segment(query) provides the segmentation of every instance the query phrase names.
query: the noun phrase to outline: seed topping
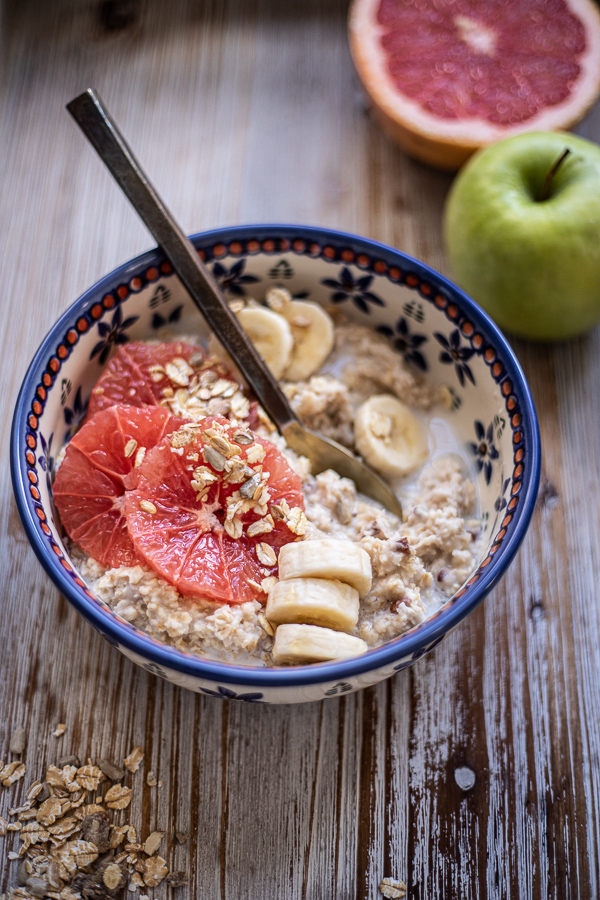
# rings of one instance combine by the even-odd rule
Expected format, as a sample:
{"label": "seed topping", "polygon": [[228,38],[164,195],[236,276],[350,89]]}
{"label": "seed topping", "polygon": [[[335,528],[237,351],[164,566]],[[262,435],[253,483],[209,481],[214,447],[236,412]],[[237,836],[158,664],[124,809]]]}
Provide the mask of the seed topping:
{"label": "seed topping", "polygon": [[269,567],[275,566],[277,562],[277,557],[273,548],[268,544],[264,542],[256,544],[256,554],[259,561],[262,565]]}

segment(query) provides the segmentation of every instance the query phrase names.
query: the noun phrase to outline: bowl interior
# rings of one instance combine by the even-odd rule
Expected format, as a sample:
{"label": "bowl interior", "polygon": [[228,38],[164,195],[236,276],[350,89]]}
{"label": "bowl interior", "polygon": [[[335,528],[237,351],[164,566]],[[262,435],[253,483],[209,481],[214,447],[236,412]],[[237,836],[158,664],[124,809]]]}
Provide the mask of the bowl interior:
{"label": "bowl interior", "polygon": [[[475,474],[482,524],[479,565],[465,586],[433,616],[415,630],[370,653],[397,657],[442,635],[470,610],[505,570],[527,527],[536,493],[539,468],[537,425],[532,401],[516,360],[499,332],[475,304],[433,271],[389,248],[345,234],[291,226],[246,226],[197,235],[193,241],[227,297],[263,297],[270,287],[283,284],[295,296],[338,307],[353,321],[380,330],[411,365],[437,384],[447,386],[450,406],[449,419]],[[159,336],[166,328],[177,333],[206,334],[206,328],[189,297],[159,251],[153,251],[115,270],[72,305],[43,342],[25,380],[13,432],[13,467],[17,499],[35,550],[53,576],[60,575],[62,588],[77,605],[95,606],[100,619],[119,620],[82,583],[63,544],[53,508],[51,490],[52,459],[84,417],[92,387],[116,346],[127,341]],[[120,619],[121,631],[137,631]],[[144,634],[144,643],[164,646]],[[169,647],[169,654],[188,656]]]}

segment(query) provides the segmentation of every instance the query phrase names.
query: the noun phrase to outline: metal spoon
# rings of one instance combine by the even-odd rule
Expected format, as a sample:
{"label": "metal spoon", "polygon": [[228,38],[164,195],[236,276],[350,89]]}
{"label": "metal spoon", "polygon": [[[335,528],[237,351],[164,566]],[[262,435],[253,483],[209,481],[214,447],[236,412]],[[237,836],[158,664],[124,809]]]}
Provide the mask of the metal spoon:
{"label": "metal spoon", "polygon": [[208,324],[240,369],[257,398],[291,448],[297,453],[309,458],[314,474],[330,468],[354,481],[361,492],[378,501],[394,514],[403,517],[399,501],[379,476],[338,443],[322,436],[303,426],[291,408],[277,381],[266,366],[225,301],[211,275],[200,259],[196,250],[174,219],[151,184],[97,93],[89,89],[68,103],[67,108],[93,146],[164,252]]}

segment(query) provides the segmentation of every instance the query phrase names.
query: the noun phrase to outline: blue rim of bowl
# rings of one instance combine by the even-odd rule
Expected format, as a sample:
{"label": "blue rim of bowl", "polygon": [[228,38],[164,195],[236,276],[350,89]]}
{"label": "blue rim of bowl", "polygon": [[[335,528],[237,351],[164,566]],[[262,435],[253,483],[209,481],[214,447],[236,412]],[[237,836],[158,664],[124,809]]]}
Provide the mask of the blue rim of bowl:
{"label": "blue rim of bowl", "polygon": [[511,531],[487,570],[447,608],[407,633],[361,655],[347,660],[287,668],[266,668],[222,663],[200,658],[160,643],[137,629],[121,624],[108,609],[78,591],[56,557],[51,556],[37,529],[37,523],[27,491],[28,483],[23,463],[24,456],[28,398],[34,394],[47,360],[74,314],[82,315],[102,296],[146,267],[160,264],[166,259],[158,247],[128,261],[98,281],[76,300],[59,319],[44,338],[25,375],[17,401],[11,431],[11,476],[18,509],[27,536],[40,562],[63,595],[109,642],[120,645],[152,663],[190,676],[215,682],[267,688],[297,687],[345,679],[392,665],[400,660],[415,659],[437,643],[470,613],[503,576],[525,536],[535,505],[540,480],[541,450],[539,427],[532,396],[519,363],[506,339],[485,312],[455,285],[432,269],[393,247],[349,233],[311,226],[280,224],[260,224],[225,227],[195,234],[190,237],[197,249],[219,242],[258,240],[281,238],[291,243],[298,241],[326,242],[357,254],[367,254],[417,276],[452,298],[497,352],[519,401],[527,460],[517,509]]}

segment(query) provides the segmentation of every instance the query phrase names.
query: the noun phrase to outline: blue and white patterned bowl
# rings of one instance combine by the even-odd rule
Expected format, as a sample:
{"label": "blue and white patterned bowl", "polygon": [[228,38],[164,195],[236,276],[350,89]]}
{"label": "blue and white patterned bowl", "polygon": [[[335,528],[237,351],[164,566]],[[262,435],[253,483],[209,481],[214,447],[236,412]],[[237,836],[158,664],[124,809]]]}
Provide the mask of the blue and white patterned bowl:
{"label": "blue and white patterned bowl", "polygon": [[476,304],[436,272],[392,248],[348,234],[304,226],[260,225],[226,228],[196,235],[193,243],[228,296],[264,295],[271,286],[284,284],[293,294],[326,304],[335,303],[351,318],[385,333],[399,353],[435,383],[449,385],[453,400],[451,415],[455,432],[474,462],[483,521],[483,539],[478,567],[461,590],[427,621],[401,637],[351,660],[300,667],[265,669],[212,662],[178,651],[144,634],[119,617],[88,590],[69,559],[55,515],[51,484],[52,458],[83,417],[92,388],[115,345],[151,336],[163,327],[199,323],[199,315],[160,251],[151,251],[121,266],[88,290],[62,316],[43,341],[26,374],[15,410],[11,442],[11,462],[14,491],[24,527],[38,558],[59,589],[100,634],[137,664],[175,684],[212,696],[264,703],[304,702],[360,689],[389,677],[428,652],[472,610],[504,574],[524,536],[533,512],[540,474],[539,431],[533,401],[518,362],[503,336]]}

